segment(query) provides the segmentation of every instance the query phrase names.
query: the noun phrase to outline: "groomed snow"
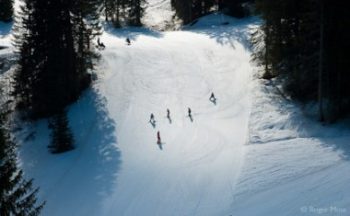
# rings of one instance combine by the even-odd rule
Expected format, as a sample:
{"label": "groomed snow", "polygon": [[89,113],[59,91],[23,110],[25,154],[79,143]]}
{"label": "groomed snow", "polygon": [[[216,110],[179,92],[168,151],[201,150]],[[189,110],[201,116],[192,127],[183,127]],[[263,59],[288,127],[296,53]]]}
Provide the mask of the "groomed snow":
{"label": "groomed snow", "polygon": [[[249,62],[250,53],[243,45],[235,40],[219,43],[204,31],[209,29],[198,28],[195,32],[187,31],[162,33],[141,29],[127,29],[116,31],[108,31],[100,38],[107,47],[102,53],[102,58],[98,74],[99,78],[93,89],[85,93],[79,101],[71,107],[69,113],[71,126],[76,136],[76,150],[62,155],[52,155],[47,152],[48,133],[44,122],[37,123],[35,140],[23,143],[21,156],[26,173],[30,173],[41,187],[40,197],[48,202],[44,210],[44,215],[217,215],[230,206],[234,195],[235,187],[244,159],[244,145],[247,141],[250,107],[249,86],[252,68]],[[214,92],[218,100],[217,106],[209,101],[210,92]],[[163,146],[156,145],[156,132],[160,130]],[[148,121],[153,112],[157,123],[155,129]],[[188,107],[192,108],[193,122],[186,116]],[[172,123],[166,117],[166,108],[170,108]],[[125,42],[126,35],[132,39],[131,46],[127,46]],[[224,27],[217,26],[222,30],[217,32],[218,36],[226,31]],[[214,14],[211,19],[217,19]]]}
{"label": "groomed snow", "polygon": [[[26,175],[35,179],[35,185],[40,186],[39,199],[48,201],[42,213],[47,216],[114,215],[208,215],[271,216],[320,215],[350,215],[350,192],[348,185],[350,178],[349,149],[350,131],[341,123],[330,126],[323,126],[312,120],[304,117],[297,106],[279,96],[270,83],[253,78],[256,68],[250,63],[249,29],[260,22],[254,18],[238,20],[218,14],[214,14],[201,19],[194,25],[177,32],[157,32],[142,28],[108,29],[100,39],[107,47],[101,52],[102,58],[97,71],[98,79],[90,90],[86,91],[78,101],[69,108],[70,125],[75,135],[76,149],[65,154],[53,155],[48,152],[49,136],[46,120],[21,125],[23,129],[16,137],[21,144],[20,161]],[[157,123],[155,129],[148,121],[153,112]],[[208,100],[212,91],[217,98],[217,106]],[[156,131],[160,131],[163,146],[157,145]],[[186,116],[188,107],[192,108],[193,122]],[[172,123],[166,117],[166,108],[170,108]],[[125,37],[131,38],[131,46],[126,46]],[[8,44],[7,37],[0,39],[0,44]],[[227,21],[229,25],[220,25]]]}

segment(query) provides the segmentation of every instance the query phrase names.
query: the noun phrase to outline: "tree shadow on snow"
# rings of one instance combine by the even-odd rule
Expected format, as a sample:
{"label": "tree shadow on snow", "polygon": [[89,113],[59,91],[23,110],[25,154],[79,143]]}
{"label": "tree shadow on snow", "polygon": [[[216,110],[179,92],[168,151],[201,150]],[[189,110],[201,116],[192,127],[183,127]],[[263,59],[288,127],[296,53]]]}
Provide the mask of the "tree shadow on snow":
{"label": "tree shadow on snow", "polygon": [[235,48],[235,43],[236,41],[243,45],[245,49],[249,50],[251,49],[250,36],[250,28],[259,24],[260,20],[256,17],[253,17],[241,19],[238,19],[223,15],[217,14],[210,15],[215,18],[210,21],[208,25],[195,24],[194,26],[185,27],[184,30],[192,31],[198,33],[207,35],[218,43],[222,45],[229,45]]}
{"label": "tree shadow on snow", "polygon": [[[350,147],[349,143],[350,137],[350,118],[334,124],[323,124],[317,120],[317,103],[309,107],[290,100],[276,87],[279,81],[270,81],[260,80],[261,84],[259,85],[261,89],[257,91],[263,92],[262,96],[258,98],[257,104],[253,105],[249,129],[250,131],[250,144],[265,144],[273,142],[281,142],[295,139],[297,143],[299,138],[312,139],[317,140],[324,148],[330,148],[341,156],[344,160],[350,160]],[[264,107],[260,105],[264,103]]]}
{"label": "tree shadow on snow", "polygon": [[13,22],[9,22],[7,23],[0,21],[0,38],[1,38],[8,35],[8,33],[9,35],[12,29]]}
{"label": "tree shadow on snow", "polygon": [[[119,149],[116,134],[116,123],[109,115],[106,105],[106,99],[96,90],[88,89],[77,102],[70,106],[68,114],[70,127],[74,135],[75,143],[75,150],[57,155],[50,154],[47,149],[49,142],[49,131],[47,127],[47,121],[41,120],[25,127],[23,135],[17,136],[22,142],[22,146],[20,152],[20,157],[23,162],[22,166],[26,174],[30,178],[34,178],[34,184],[40,187],[39,194],[41,200],[46,200],[46,204],[43,210],[43,215],[100,215],[104,208],[103,203],[115,192],[118,174],[121,166],[121,153]],[[35,137],[31,140],[24,141],[24,137],[33,130],[35,130]]]}
{"label": "tree shadow on snow", "polygon": [[129,27],[119,28],[115,28],[109,25],[105,25],[104,28],[105,32],[109,32],[108,33],[120,38],[128,38],[132,41],[138,40],[137,39],[137,37],[142,36],[140,35],[152,37],[159,38],[163,37],[163,33],[147,28],[143,27]]}
{"label": "tree shadow on snow", "polygon": [[[116,124],[114,120],[110,118],[106,105],[106,99],[95,90],[88,90],[81,98],[78,102],[71,107],[69,115],[71,120],[71,124],[76,142],[76,150],[79,155],[79,161],[77,165],[78,173],[72,173],[75,179],[80,179],[74,187],[78,187],[79,194],[78,197],[86,202],[83,206],[89,206],[92,210],[102,208],[102,206],[97,206],[115,190],[116,186],[116,182],[121,163],[121,153],[118,148],[117,144],[116,129]],[[77,200],[77,194],[71,194],[75,196]],[[62,204],[62,207],[66,206]]]}

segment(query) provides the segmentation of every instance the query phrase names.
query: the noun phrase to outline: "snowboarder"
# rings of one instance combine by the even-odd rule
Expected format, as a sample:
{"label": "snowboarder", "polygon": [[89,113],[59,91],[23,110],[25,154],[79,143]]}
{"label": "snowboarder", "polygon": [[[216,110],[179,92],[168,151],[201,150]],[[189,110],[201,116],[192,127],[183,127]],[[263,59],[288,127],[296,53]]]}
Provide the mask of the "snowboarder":
{"label": "snowboarder", "polygon": [[129,38],[127,36],[126,41],[127,45],[131,45],[131,42]]}
{"label": "snowboarder", "polygon": [[158,130],[157,135],[157,144],[161,144],[160,132]]}
{"label": "snowboarder", "polygon": [[216,99],[213,92],[212,93],[209,99],[212,103],[216,104]]}

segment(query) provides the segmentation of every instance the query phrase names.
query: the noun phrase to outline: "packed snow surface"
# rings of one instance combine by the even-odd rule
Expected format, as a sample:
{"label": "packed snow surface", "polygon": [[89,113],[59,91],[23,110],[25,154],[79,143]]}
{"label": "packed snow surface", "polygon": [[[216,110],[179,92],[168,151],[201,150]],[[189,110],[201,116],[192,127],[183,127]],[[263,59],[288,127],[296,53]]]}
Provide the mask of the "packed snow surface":
{"label": "packed snow surface", "polygon": [[[79,100],[69,108],[70,125],[75,136],[76,149],[68,153],[53,155],[48,152],[49,134],[46,120],[22,125],[22,131],[18,133],[17,140],[21,142],[20,162],[28,178],[33,177],[36,186],[40,186],[39,200],[47,200],[42,215],[53,216],[171,215],[225,216],[232,215],[246,216],[265,215],[350,215],[350,191],[347,186],[350,181],[349,148],[350,132],[342,125],[324,126],[303,117],[297,106],[277,95],[274,86],[264,81],[258,81],[253,76],[256,70],[250,61],[249,36],[250,28],[260,24],[256,18],[237,20],[217,13],[199,20],[195,25],[186,27],[182,31],[162,33],[141,28],[128,28],[117,30],[107,28],[100,40],[107,46],[101,53],[101,60],[97,69],[97,78],[92,88],[84,93]],[[208,100],[213,91],[217,99],[216,105]],[[149,121],[152,112],[156,121],[154,127]],[[162,144],[157,144],[157,131],[161,135]],[[131,46],[125,43],[126,36],[131,39]],[[0,44],[10,45],[6,37]],[[192,120],[188,116],[188,108],[192,109]],[[170,120],[166,116],[166,109],[170,110]]]}

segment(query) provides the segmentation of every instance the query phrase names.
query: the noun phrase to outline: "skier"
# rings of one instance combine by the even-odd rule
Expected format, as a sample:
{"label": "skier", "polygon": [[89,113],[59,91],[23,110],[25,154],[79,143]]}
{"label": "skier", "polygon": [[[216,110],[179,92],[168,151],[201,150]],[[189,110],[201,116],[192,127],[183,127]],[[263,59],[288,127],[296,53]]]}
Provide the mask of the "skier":
{"label": "skier", "polygon": [[149,122],[153,124],[154,122],[155,124],[154,116],[154,115],[155,114],[151,113]]}
{"label": "skier", "polygon": [[216,104],[216,99],[213,92],[212,93],[209,99],[209,100],[215,104]]}
{"label": "skier", "polygon": [[172,122],[172,120],[170,116],[170,111],[171,110],[167,109],[167,117],[169,121],[170,125]]}
{"label": "skier", "polygon": [[101,47],[99,48],[104,49],[105,47],[105,46],[101,41],[100,43],[100,38],[98,38],[97,41],[98,47]]}
{"label": "skier", "polygon": [[191,113],[191,109],[189,107],[188,109],[188,116],[191,122],[193,122],[193,118]]}
{"label": "skier", "polygon": [[129,38],[127,36],[126,41],[127,45],[131,45],[131,42]]}
{"label": "skier", "polygon": [[167,118],[171,119],[170,118],[170,111],[171,110],[167,109]]}
{"label": "skier", "polygon": [[158,130],[157,135],[157,144],[161,144],[160,132]]}

